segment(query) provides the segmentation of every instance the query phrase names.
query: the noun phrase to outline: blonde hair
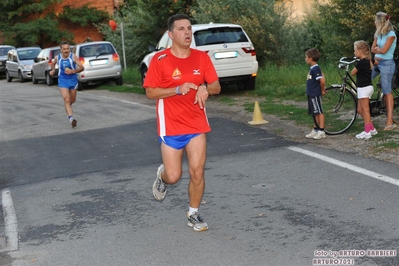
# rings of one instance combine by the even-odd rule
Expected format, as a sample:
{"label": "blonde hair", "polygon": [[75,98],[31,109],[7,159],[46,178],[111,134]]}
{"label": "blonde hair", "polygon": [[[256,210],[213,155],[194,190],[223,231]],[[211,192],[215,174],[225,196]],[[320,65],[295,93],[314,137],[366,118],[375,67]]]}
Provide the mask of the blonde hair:
{"label": "blonde hair", "polygon": [[354,49],[360,51],[364,54],[366,59],[370,60],[370,68],[374,67],[371,61],[371,54],[370,47],[367,42],[366,42],[362,40],[359,40],[354,42]]}
{"label": "blonde hair", "polygon": [[394,29],[394,27],[390,21],[390,18],[388,14],[384,12],[377,12],[376,14],[375,23],[376,27],[376,31],[374,35],[375,38],[377,38],[388,33],[390,31]]}

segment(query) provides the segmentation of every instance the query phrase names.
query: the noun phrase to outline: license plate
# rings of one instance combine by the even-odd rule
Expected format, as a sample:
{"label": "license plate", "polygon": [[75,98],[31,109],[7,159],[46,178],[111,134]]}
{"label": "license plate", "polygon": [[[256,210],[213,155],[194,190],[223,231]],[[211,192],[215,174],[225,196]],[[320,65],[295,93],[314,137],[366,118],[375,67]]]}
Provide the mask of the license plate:
{"label": "license plate", "polygon": [[101,60],[94,60],[90,61],[90,65],[92,66],[107,65],[108,63],[108,59],[105,59]]}
{"label": "license plate", "polygon": [[236,58],[238,56],[238,52],[234,51],[230,52],[225,52],[215,53],[214,55],[215,59],[233,58]]}

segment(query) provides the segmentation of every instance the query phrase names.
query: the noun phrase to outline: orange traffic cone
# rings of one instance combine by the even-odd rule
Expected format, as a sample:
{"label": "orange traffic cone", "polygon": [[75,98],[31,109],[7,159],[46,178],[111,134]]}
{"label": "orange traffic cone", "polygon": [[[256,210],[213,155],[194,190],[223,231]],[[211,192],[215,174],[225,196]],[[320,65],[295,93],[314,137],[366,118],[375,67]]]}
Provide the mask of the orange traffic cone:
{"label": "orange traffic cone", "polygon": [[249,124],[253,125],[257,125],[269,123],[268,121],[264,120],[262,115],[260,109],[258,101],[255,101],[254,111],[253,116],[253,120],[248,122]]}

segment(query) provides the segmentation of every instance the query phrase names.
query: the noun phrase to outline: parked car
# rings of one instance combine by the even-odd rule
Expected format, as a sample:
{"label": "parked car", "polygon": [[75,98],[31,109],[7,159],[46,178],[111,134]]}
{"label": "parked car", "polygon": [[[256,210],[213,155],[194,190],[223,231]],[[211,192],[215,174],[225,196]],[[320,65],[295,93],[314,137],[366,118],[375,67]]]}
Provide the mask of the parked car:
{"label": "parked car", "polygon": [[6,73],[6,64],[8,51],[12,49],[15,49],[15,47],[8,45],[0,45],[0,75],[2,75]]}
{"label": "parked car", "polygon": [[46,48],[42,50],[34,60],[34,63],[32,67],[32,80],[33,84],[37,84],[39,80],[45,80],[47,85],[51,87],[54,83],[54,79],[55,81],[58,77],[58,65],[55,66],[55,72],[53,76],[49,75],[49,73],[51,70],[51,66],[52,60],[60,54],[60,49],[59,45],[54,47]]}
{"label": "parked car", "polygon": [[11,49],[8,53],[6,64],[6,78],[8,82],[11,82],[13,78],[18,78],[20,82],[24,82],[27,79],[31,79],[31,69],[35,59],[42,49],[39,47],[25,47],[21,48]]}
{"label": "parked car", "polygon": [[[240,89],[253,90],[255,87],[255,81],[258,69],[258,63],[256,57],[256,52],[253,45],[248,36],[240,25],[232,24],[196,24],[192,25],[192,39],[191,48],[193,48],[207,52],[211,59],[215,67],[221,84],[237,84]],[[156,47],[152,46],[149,47],[151,53],[145,56],[140,65],[141,78],[143,83],[151,60],[156,52],[171,47],[172,41],[166,31],[158,43]]]}
{"label": "parked car", "polygon": [[75,45],[73,51],[79,58],[84,67],[84,71],[78,73],[78,90],[82,90],[86,84],[97,81],[112,80],[116,81],[116,85],[123,85],[122,70],[119,56],[114,46],[110,42],[104,41],[97,41],[95,42],[88,42]]}

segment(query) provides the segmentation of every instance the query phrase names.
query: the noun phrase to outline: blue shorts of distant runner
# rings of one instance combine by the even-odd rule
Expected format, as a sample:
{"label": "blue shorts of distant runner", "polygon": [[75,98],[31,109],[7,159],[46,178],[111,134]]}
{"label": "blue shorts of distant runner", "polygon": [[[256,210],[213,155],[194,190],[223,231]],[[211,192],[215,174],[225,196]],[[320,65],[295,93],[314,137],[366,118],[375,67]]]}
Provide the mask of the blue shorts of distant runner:
{"label": "blue shorts of distant runner", "polygon": [[58,81],[58,85],[60,89],[63,88],[70,89],[68,90],[73,90],[77,89],[78,85],[77,79],[59,79]]}
{"label": "blue shorts of distant runner", "polygon": [[199,134],[183,134],[185,135],[168,136],[158,137],[159,143],[161,144],[162,142],[171,147],[178,150],[182,149],[189,143],[191,139],[195,138],[195,137],[201,135]]}

